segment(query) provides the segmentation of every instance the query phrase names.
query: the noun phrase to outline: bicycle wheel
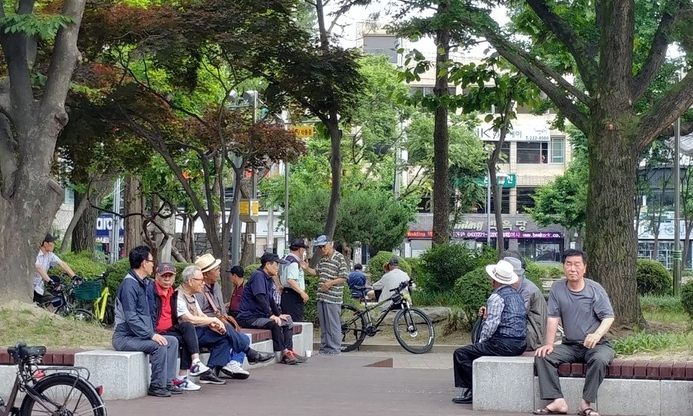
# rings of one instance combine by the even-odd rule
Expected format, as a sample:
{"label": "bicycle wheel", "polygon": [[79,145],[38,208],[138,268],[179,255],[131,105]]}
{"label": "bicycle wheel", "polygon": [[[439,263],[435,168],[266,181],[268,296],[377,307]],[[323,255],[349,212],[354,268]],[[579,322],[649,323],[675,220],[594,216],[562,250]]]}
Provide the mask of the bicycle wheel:
{"label": "bicycle wheel", "polygon": [[426,314],[419,310],[414,308],[400,310],[395,317],[393,322],[395,336],[400,345],[406,350],[415,354],[421,354],[430,351],[434,343],[435,337],[435,331],[432,323]]}
{"label": "bicycle wheel", "polygon": [[63,415],[84,416],[88,415],[99,416],[105,416],[106,414],[104,402],[91,385],[86,381],[73,375],[58,373],[47,377],[40,381],[34,386],[34,390],[39,396],[36,400],[27,394],[21,404],[20,411],[20,416],[43,415]]}
{"label": "bicycle wheel", "polygon": [[342,335],[341,348],[342,353],[352,351],[358,348],[366,337],[365,329],[365,320],[363,316],[359,314],[359,310],[351,305],[346,304],[342,304],[340,312],[340,318]]}

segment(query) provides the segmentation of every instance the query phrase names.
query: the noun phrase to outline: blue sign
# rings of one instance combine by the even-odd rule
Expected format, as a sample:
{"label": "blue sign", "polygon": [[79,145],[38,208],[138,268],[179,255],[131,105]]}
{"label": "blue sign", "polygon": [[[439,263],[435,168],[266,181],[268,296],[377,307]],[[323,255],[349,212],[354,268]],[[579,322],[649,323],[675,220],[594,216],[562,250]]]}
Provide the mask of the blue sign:
{"label": "blue sign", "polygon": [[[111,237],[111,231],[113,227],[113,215],[100,215],[96,220],[96,237],[107,238]],[[124,236],[124,229],[123,227],[124,221],[120,221],[120,225],[119,236],[122,237]]]}

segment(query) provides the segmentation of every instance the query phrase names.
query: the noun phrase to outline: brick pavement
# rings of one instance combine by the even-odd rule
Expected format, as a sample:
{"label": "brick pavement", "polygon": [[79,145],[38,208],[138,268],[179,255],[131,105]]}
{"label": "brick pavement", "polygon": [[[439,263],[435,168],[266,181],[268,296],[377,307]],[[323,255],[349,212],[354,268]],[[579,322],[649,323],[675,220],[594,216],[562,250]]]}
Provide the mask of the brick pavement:
{"label": "brick pavement", "polygon": [[[404,352],[368,352],[348,353],[335,357],[313,356],[308,363],[296,366],[289,366],[278,364],[252,370],[250,379],[243,381],[230,381],[224,386],[205,385],[199,392],[187,392],[180,396],[169,398],[148,397],[127,401],[108,401],[107,406],[109,416],[131,416],[148,414],[159,415],[204,416],[208,415],[241,416],[257,415],[298,416],[328,414],[332,416],[368,414],[405,416],[436,415],[487,415],[508,416],[517,414],[503,414],[471,411],[471,405],[455,405],[450,400],[458,391],[453,387],[451,354],[441,353],[415,355]],[[386,368],[369,366],[377,363],[390,364],[390,358],[392,367]]]}

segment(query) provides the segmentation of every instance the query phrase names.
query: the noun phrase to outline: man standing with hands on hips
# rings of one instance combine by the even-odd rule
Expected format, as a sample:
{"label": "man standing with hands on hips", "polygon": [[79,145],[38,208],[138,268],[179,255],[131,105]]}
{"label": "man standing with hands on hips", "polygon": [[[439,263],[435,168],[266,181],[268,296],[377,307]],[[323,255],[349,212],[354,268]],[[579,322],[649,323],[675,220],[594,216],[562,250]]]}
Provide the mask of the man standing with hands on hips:
{"label": "man standing with hands on hips", "polygon": [[[562,363],[584,362],[586,366],[585,382],[578,414],[582,416],[600,416],[591,406],[597,400],[597,392],[606,374],[608,366],[614,356],[614,350],[605,338],[614,320],[614,312],[606,291],[599,283],[585,278],[587,258],[586,254],[580,250],[568,249],[563,254],[563,263],[565,278],[554,283],[549,294],[546,339],[544,345],[535,351],[535,365],[539,382],[541,400],[552,400],[546,407],[534,411],[533,414],[566,414],[569,409],[561,391],[558,372],[558,366]],[[554,345],[559,320],[562,321],[565,334],[562,344]]]}

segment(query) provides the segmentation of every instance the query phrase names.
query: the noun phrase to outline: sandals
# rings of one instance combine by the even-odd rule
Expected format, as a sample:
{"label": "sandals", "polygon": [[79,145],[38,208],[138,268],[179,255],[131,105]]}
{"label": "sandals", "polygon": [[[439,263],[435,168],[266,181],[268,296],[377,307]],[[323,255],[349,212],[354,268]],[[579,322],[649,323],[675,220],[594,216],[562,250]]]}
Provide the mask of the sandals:
{"label": "sandals", "polygon": [[578,413],[579,416],[600,416],[600,414],[590,407],[583,409],[582,411],[581,409]]}
{"label": "sandals", "polygon": [[[567,411],[557,411],[546,408],[548,407],[543,407],[545,408],[534,410],[533,413],[535,415],[554,415],[558,414],[559,415],[563,415],[567,414]],[[588,415],[584,415],[586,416],[590,416],[589,413]],[[600,415],[595,415],[598,416]]]}

